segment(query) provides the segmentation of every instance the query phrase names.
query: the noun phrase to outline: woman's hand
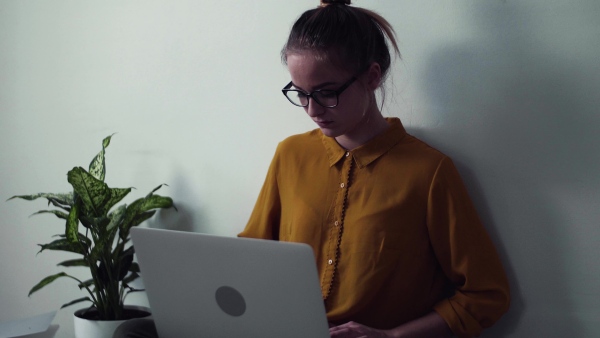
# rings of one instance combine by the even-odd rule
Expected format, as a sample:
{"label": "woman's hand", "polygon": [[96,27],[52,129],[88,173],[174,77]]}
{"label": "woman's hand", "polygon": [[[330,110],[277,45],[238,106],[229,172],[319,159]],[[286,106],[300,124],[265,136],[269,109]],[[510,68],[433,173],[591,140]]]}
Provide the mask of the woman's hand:
{"label": "woman's hand", "polygon": [[389,330],[379,330],[354,322],[350,322],[337,326],[331,326],[329,331],[332,338],[379,338],[383,337],[422,338],[449,338],[454,335],[442,317],[433,311],[424,316]]}
{"label": "woman's hand", "polygon": [[382,338],[393,337],[383,330],[379,330],[372,328],[366,326],[355,322],[348,322],[338,326],[334,326],[329,329],[330,334],[332,338]]}

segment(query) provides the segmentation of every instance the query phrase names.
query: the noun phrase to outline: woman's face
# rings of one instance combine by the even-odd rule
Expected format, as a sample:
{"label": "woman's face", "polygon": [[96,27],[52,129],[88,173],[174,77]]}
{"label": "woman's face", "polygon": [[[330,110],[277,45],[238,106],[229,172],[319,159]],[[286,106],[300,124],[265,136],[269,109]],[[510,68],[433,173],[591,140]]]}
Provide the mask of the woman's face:
{"label": "woman's face", "polygon": [[310,98],[308,106],[304,108],[308,115],[313,120],[326,136],[337,138],[342,136],[351,139],[360,139],[362,135],[369,132],[367,123],[365,123],[374,112],[374,110],[378,112],[373,93],[374,89],[368,79],[368,71],[363,74],[354,74],[335,66],[329,61],[318,60],[311,52],[296,54],[288,54],[287,59],[287,65],[294,88],[310,93],[319,89],[337,90],[356,75],[357,79],[339,95],[337,107],[327,108],[320,105]]}

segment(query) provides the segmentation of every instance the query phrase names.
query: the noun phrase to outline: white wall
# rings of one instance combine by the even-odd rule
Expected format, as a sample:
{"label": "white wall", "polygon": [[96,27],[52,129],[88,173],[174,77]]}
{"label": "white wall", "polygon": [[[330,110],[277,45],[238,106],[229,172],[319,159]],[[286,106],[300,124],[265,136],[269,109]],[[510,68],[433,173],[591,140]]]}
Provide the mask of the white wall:
{"label": "white wall", "polygon": [[[37,1],[5,0],[0,3],[0,200],[19,194],[68,191],[65,173],[75,165],[86,166],[98,150],[102,138],[117,131],[107,152],[107,183],[116,187],[136,186],[135,198],[163,182],[171,185],[160,192],[174,197],[180,213],[163,212],[152,222],[154,226],[231,235],[241,231],[251,210],[277,142],[288,135],[315,128],[300,109],[292,107],[278,91],[290,78],[279,60],[279,51],[295,18],[304,10],[317,5],[317,0],[203,1]],[[511,281],[514,299],[511,311],[484,337],[591,337],[600,335],[600,240],[600,142],[599,131],[600,81],[600,2],[593,0],[566,1],[554,0],[453,0],[443,1],[355,0],[355,4],[381,12],[396,29],[404,59],[396,63],[387,96],[385,114],[400,117],[410,131],[453,157],[501,254]],[[49,216],[26,217],[45,206],[44,202],[0,201],[0,322],[42,313],[80,296],[68,280],[59,281],[27,299],[27,291],[44,276],[60,271],[53,265],[66,255],[46,252],[36,256],[36,244],[49,242],[51,235],[62,232],[62,222]],[[70,337],[72,308],[66,308],[54,320],[56,337]],[[143,295],[130,301],[144,304]]]}

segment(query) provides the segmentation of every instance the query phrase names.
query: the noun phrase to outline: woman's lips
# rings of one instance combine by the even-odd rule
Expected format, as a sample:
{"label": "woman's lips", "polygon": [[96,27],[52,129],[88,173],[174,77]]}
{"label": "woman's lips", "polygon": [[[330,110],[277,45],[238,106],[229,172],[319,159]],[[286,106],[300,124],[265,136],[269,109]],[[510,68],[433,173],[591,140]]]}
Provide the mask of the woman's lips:
{"label": "woman's lips", "polygon": [[322,128],[326,128],[327,127],[333,123],[333,121],[319,121],[315,120],[314,122],[320,127]]}

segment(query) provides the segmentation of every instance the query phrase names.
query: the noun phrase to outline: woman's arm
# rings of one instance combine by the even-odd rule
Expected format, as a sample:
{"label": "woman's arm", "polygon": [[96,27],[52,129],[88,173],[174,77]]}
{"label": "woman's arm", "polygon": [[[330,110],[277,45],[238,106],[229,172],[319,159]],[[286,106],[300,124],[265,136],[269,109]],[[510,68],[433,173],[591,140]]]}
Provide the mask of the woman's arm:
{"label": "woman's arm", "polygon": [[417,319],[404,324],[394,329],[390,330],[391,337],[414,338],[441,338],[452,337],[453,334],[449,327],[442,317],[434,311],[432,311],[426,315]]}
{"label": "woman's arm", "polygon": [[379,330],[371,328],[355,322],[350,322],[330,328],[330,334],[332,338],[369,337],[367,338],[382,337],[407,338],[448,338],[454,335],[442,317],[433,311],[426,315],[415,320],[411,321],[393,329],[387,330]]}

